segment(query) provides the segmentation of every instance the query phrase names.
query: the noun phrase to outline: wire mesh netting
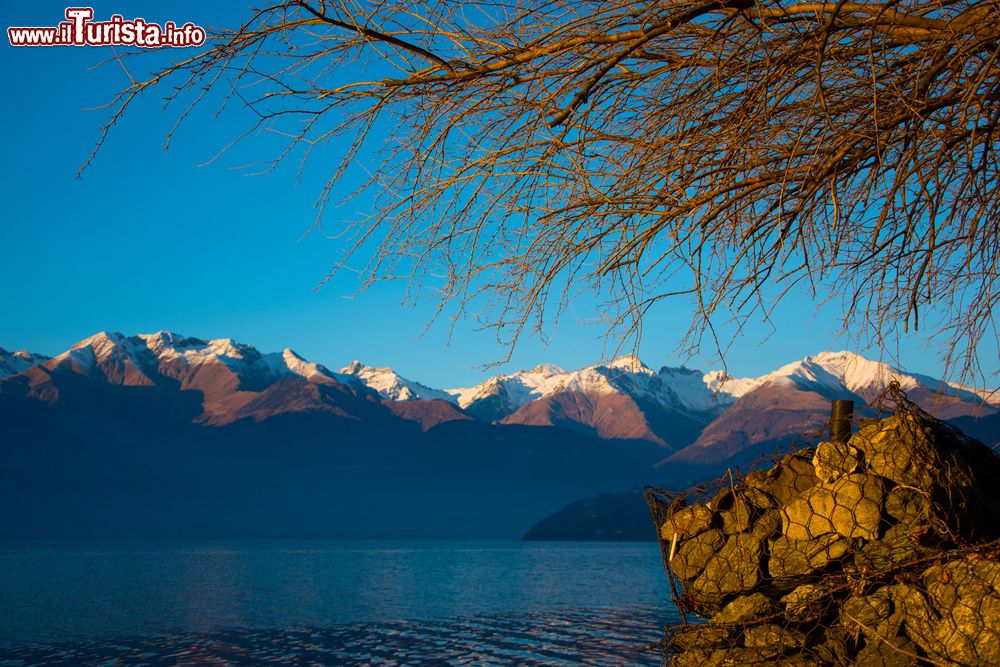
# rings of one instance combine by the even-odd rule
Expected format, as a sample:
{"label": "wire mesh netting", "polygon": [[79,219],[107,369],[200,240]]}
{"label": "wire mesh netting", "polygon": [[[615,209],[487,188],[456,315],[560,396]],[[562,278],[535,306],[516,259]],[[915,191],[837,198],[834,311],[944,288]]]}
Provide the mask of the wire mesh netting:
{"label": "wire mesh netting", "polygon": [[685,624],[666,628],[662,645],[665,661],[678,666],[769,664],[802,665],[999,665],[1000,656],[1000,458],[991,449],[922,411],[894,384],[875,403],[884,418],[862,420],[861,428],[844,442],[823,441],[756,464],[744,476],[731,471],[717,481],[678,493],[647,487],[645,494],[657,527],[671,588]]}

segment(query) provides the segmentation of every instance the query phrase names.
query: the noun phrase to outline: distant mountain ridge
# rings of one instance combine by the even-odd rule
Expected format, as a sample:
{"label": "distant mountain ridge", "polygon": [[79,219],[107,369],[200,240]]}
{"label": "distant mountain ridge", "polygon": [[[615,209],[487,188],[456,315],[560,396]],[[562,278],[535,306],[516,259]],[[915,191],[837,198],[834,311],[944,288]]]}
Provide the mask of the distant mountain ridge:
{"label": "distant mountain ridge", "polygon": [[65,352],[22,371],[28,383],[28,396],[52,403],[60,400],[60,387],[53,374],[64,372],[112,385],[145,387],[174,386],[181,391],[201,392],[203,413],[197,419],[211,423],[222,424],[244,417],[253,417],[252,405],[259,395],[286,377],[292,377],[318,385],[343,385],[351,393],[370,395],[370,390],[354,376],[333,373],[321,365],[304,360],[289,348],[277,353],[262,354],[252,346],[229,339],[204,340],[162,331],[154,334],[124,335],[120,333],[101,332],[79,342]]}
{"label": "distant mountain ridge", "polygon": [[[732,379],[721,373],[667,368],[654,371],[632,356],[570,372],[546,364],[525,372],[502,375],[470,388],[445,392],[402,377],[392,370],[353,363],[336,373],[287,349],[270,354],[231,339],[199,339],[166,332],[130,336],[102,331],[52,358],[25,352],[0,352],[0,537],[130,535],[429,537],[512,537],[522,535],[535,521],[573,501],[647,484],[690,483],[714,474],[760,448],[778,446],[825,424],[831,397],[870,401],[887,377],[897,378],[914,399],[993,444],[1000,421],[997,401],[956,385],[935,397],[932,379],[900,373],[850,353],[821,353],[759,378]],[[626,539],[623,526],[609,525],[598,505],[584,503],[566,516],[605,539]],[[620,503],[625,512],[636,503],[626,498]]]}
{"label": "distant mountain ridge", "polygon": [[[873,400],[893,378],[914,399],[941,418],[984,417],[1000,412],[1000,396],[905,372],[850,352],[823,352],[789,364],[757,378],[735,378],[723,372],[664,367],[656,372],[633,355],[571,371],[546,363],[529,370],[495,376],[473,387],[440,390],[403,377],[390,368],[373,367],[356,360],[336,373],[289,350],[270,354],[231,339],[201,340],[163,331],[132,336],[101,331],[51,359],[23,351],[11,354],[0,349],[0,377],[26,376],[29,396],[52,402],[60,396],[49,375],[58,369],[123,386],[155,386],[177,382],[179,390],[200,392],[203,400],[199,421],[219,425],[246,418],[259,420],[287,412],[342,410],[331,396],[386,403],[397,416],[429,426],[452,420],[474,419],[487,423],[565,428],[605,440],[648,441],[668,451],[664,462],[718,463],[762,443],[778,443],[809,432],[825,422],[831,398],[855,398],[860,404]],[[288,377],[326,388],[307,392],[280,382]]]}
{"label": "distant mountain ridge", "polygon": [[26,350],[21,350],[10,352],[0,346],[0,379],[8,376],[17,374],[22,372],[49,359],[49,357],[32,353]]}
{"label": "distant mountain ridge", "polygon": [[[823,352],[789,364],[759,378],[730,381],[721,378],[723,388],[731,383],[736,401],[702,431],[694,443],[667,458],[664,463],[681,462],[709,464],[722,462],[750,448],[783,443],[817,430],[829,417],[830,401],[836,399],[855,399],[858,409],[875,400],[892,380],[897,381],[910,398],[939,418],[949,420],[961,417],[985,417],[998,413],[1000,394],[977,391],[921,375],[905,373],[882,362],[873,361],[851,352]],[[998,433],[989,444],[994,444]]]}
{"label": "distant mountain ridge", "polygon": [[292,352],[265,353],[231,339],[203,340],[164,332],[135,336],[101,332],[51,359],[17,358],[38,362],[0,380],[0,538],[194,536],[487,538],[518,537],[535,519],[581,496],[642,483],[663,450],[651,442],[611,443],[562,429],[482,423],[448,400],[386,400],[352,374],[335,373]]}
{"label": "distant mountain ridge", "polygon": [[456,397],[445,391],[433,389],[417,382],[413,382],[402,377],[390,368],[381,368],[368,366],[356,360],[339,371],[342,376],[353,376],[384,398],[394,401],[441,400],[457,403]]}
{"label": "distant mountain ridge", "polygon": [[656,541],[658,537],[656,528],[650,518],[648,507],[644,500],[642,489],[637,488],[623,492],[582,499],[542,519],[527,530],[522,539],[529,541]]}
{"label": "distant mountain ridge", "polygon": [[505,412],[509,415],[535,399],[561,392],[619,392],[656,401],[664,407],[691,413],[716,412],[732,403],[733,397],[725,388],[715,388],[708,385],[696,370],[664,367],[658,372],[654,371],[633,355],[626,355],[605,364],[597,364],[574,371],[565,371],[554,365],[542,364],[529,371],[497,376],[470,388],[449,390],[463,407],[470,407],[490,397],[503,395]]}

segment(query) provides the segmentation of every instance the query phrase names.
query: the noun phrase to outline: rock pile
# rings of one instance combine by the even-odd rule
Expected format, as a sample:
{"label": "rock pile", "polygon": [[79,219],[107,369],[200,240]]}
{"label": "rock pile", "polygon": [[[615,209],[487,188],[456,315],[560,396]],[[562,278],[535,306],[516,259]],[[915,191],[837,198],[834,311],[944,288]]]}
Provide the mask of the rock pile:
{"label": "rock pile", "polygon": [[989,449],[915,409],[881,420],[869,420],[846,442],[827,442],[783,456],[768,470],[721,480],[713,489],[681,495],[649,490],[647,495],[660,531],[661,544],[680,608],[707,618],[707,622],[669,628],[664,646],[673,665],[703,667],[754,664],[821,665],[1000,665],[1000,466],[1000,459]]}

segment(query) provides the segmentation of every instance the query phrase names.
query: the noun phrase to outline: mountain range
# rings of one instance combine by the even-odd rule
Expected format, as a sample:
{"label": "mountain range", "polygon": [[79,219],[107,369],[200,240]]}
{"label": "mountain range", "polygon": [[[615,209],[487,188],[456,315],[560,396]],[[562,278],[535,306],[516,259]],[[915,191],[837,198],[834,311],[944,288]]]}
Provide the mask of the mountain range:
{"label": "mountain range", "polygon": [[871,405],[894,379],[910,398],[940,419],[957,420],[994,445],[998,436],[995,417],[1000,411],[1000,393],[977,390],[919,374],[909,373],[850,352],[820,352],[759,377],[737,378],[721,371],[701,372],[693,369],[664,367],[656,372],[631,355],[571,372],[547,363],[526,371],[496,376],[470,388],[440,390],[407,380],[390,369],[367,367],[357,360],[339,372],[356,377],[385,399],[395,401],[436,399],[453,402],[467,414],[486,422],[564,427],[604,439],[636,439],[656,443],[671,453],[661,463],[721,464],[750,450],[757,451],[812,433],[826,424],[832,399],[854,399],[859,407]]}
{"label": "mountain range", "polygon": [[0,378],[17,374],[49,359],[47,356],[34,354],[25,350],[9,352],[0,346]]}
{"label": "mountain range", "polygon": [[665,461],[719,463],[749,447],[804,435],[823,425],[829,415],[830,399],[853,398],[861,407],[877,399],[891,380],[896,380],[909,397],[940,418],[978,420],[1000,412],[1000,393],[977,390],[906,371],[844,351],[818,353],[757,378],[735,378],[721,371],[702,372],[685,368],[663,367],[656,372],[632,355],[569,372],[547,363],[529,370],[493,377],[473,387],[447,390],[434,389],[401,377],[391,369],[369,367],[356,360],[339,373],[354,376],[387,400],[404,401],[435,399],[453,402],[469,415],[488,423],[560,426],[607,439],[640,439],[656,443],[673,453]]}
{"label": "mountain range", "polygon": [[521,533],[538,518],[582,497],[647,484],[686,483],[823,427],[833,398],[853,398],[862,405],[875,399],[891,378],[932,414],[953,421],[992,445],[997,441],[1000,396],[905,372],[848,352],[822,352],[757,378],[735,378],[721,372],[664,367],[655,372],[632,355],[570,372],[548,365],[491,378],[473,387],[441,390],[356,361],[334,372],[291,351],[266,353],[230,339],[203,340],[165,332],[132,336],[102,331],[54,357],[0,349],[0,421],[5,438],[0,450],[0,534],[19,536],[97,534],[416,536],[508,536]]}

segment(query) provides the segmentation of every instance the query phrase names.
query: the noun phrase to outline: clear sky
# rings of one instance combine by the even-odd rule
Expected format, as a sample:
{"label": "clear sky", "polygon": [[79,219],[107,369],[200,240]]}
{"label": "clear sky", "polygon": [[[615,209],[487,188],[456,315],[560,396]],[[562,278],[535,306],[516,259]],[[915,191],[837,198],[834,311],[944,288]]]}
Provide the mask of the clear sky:
{"label": "clear sky", "polygon": [[[181,128],[167,152],[163,142],[180,109],[163,110],[159,99],[148,95],[114,131],[93,166],[79,180],[74,175],[92,149],[105,111],[84,110],[107,102],[127,81],[125,72],[114,64],[94,70],[93,66],[112,55],[111,48],[11,48],[4,35],[0,49],[2,147],[0,223],[0,346],[53,354],[102,329],[141,334],[164,329],[202,338],[231,337],[269,352],[289,346],[307,358],[336,369],[354,359],[392,367],[405,376],[442,388],[473,384],[492,374],[548,362],[572,369],[610,356],[599,329],[585,323],[595,318],[594,303],[580,302],[568,311],[549,340],[526,339],[509,365],[483,368],[504,356],[491,333],[477,331],[473,323],[458,322],[451,337],[447,320],[423,332],[431,314],[429,304],[403,305],[405,284],[387,284],[353,298],[358,277],[346,273],[316,290],[343,247],[331,234],[357,212],[348,206],[328,214],[323,232],[302,236],[314,219],[313,205],[326,173],[335,162],[335,144],[316,156],[299,180],[294,163],[262,176],[251,176],[236,167],[268,156],[266,140],[251,141],[205,165],[240,129],[229,115],[214,119],[206,106]],[[838,329],[835,309],[819,312],[805,299],[787,301],[776,317],[776,327],[752,327],[729,352],[729,371],[737,375],[758,375],[811,353],[852,347],[833,335]],[[95,18],[107,20],[114,12],[159,23],[191,21],[201,26],[232,25],[245,15],[238,2],[136,3],[95,3]],[[650,366],[687,364],[704,370],[719,366],[708,359],[675,356],[688,312],[685,302],[667,302],[647,318],[640,356]],[[26,3],[0,0],[4,25],[57,25],[66,5],[45,1]],[[902,340],[897,354],[906,369],[938,376],[941,366],[936,354],[918,334]],[[996,374],[999,366],[996,350],[982,350],[986,372]],[[169,58],[185,55],[176,50],[155,56]]]}

